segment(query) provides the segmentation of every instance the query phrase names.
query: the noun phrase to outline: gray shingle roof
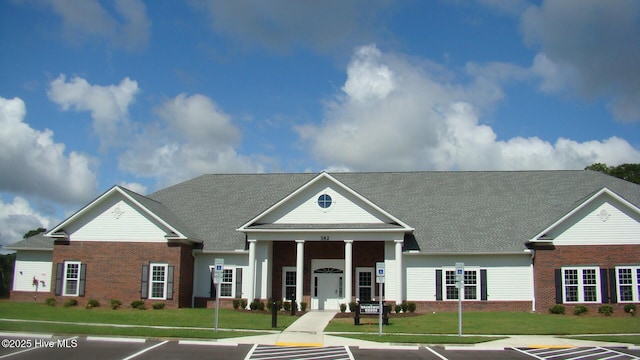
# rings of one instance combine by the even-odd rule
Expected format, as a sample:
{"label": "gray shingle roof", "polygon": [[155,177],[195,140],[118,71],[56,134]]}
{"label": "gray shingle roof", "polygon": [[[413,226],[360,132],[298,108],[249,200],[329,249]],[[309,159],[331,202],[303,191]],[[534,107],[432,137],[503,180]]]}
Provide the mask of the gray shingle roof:
{"label": "gray shingle roof", "polygon": [[49,250],[53,251],[54,239],[48,238],[44,236],[44,233],[39,233],[28,238],[24,239],[3,248],[13,250]]}
{"label": "gray shingle roof", "polygon": [[[526,241],[566,214],[603,187],[607,187],[636,206],[640,208],[640,186],[593,171],[523,171],[519,172],[392,172],[370,173],[331,173],[334,178],[415,229],[415,244],[421,252],[440,253],[471,252],[495,253],[524,251]],[[235,230],[317,176],[317,174],[234,174],[206,175],[172,186],[148,196],[170,217],[174,216],[188,232],[190,237],[203,241],[205,250],[232,250],[245,248],[245,235]]]}

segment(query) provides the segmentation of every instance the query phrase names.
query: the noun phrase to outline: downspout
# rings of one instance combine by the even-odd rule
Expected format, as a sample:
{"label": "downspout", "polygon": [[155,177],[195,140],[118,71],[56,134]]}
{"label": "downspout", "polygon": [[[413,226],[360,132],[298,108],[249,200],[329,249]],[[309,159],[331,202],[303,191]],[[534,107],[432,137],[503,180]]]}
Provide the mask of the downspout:
{"label": "downspout", "polygon": [[195,254],[196,250],[192,249],[191,254],[194,259],[193,274],[192,295],[191,308],[195,308],[195,293],[197,281],[196,280],[197,272],[198,274],[197,267],[197,258]]}
{"label": "downspout", "polygon": [[531,253],[531,260],[532,280],[532,312],[536,313],[536,295],[535,276],[535,268],[534,263],[535,255],[535,251],[534,249],[530,249]]}

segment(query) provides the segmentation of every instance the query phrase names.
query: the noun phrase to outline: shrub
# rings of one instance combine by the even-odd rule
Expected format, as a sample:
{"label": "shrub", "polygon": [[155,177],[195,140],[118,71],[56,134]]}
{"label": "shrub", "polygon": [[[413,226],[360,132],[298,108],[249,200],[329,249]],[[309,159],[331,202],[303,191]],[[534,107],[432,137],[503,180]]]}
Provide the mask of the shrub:
{"label": "shrub", "polygon": [[631,316],[635,316],[636,312],[637,312],[637,308],[635,304],[626,304],[624,307],[624,311],[627,313],[631,314]]}
{"label": "shrub", "polygon": [[153,309],[157,310],[161,310],[164,309],[165,305],[165,303],[155,303],[151,306],[153,306]]}
{"label": "shrub", "polygon": [[64,308],[65,307],[77,306],[78,305],[78,301],[75,299],[67,299],[63,304]]}
{"label": "shrub", "polygon": [[606,316],[610,316],[613,314],[614,310],[613,306],[609,305],[603,305],[598,308],[598,313],[602,314]]}
{"label": "shrub", "polygon": [[349,304],[349,308],[351,312],[355,312],[356,311],[357,303],[358,302],[350,302]]}
{"label": "shrub", "polygon": [[548,309],[551,314],[565,314],[565,308],[563,305],[557,304]]}
{"label": "shrub", "polygon": [[588,308],[586,306],[582,305],[579,305],[575,307],[573,311],[573,314],[579,316],[587,313],[588,312]]}
{"label": "shrub", "polygon": [[85,307],[88,309],[94,308],[95,307],[99,307],[100,305],[98,300],[94,299],[89,299]]}
{"label": "shrub", "polygon": [[[271,311],[272,311],[274,300],[269,300],[266,305],[268,310]],[[281,301],[277,300],[275,300],[275,306],[277,311],[279,311],[281,309],[282,305],[281,306]]]}
{"label": "shrub", "polygon": [[240,299],[233,299],[232,303],[233,307],[233,309],[238,310],[240,306]]}
{"label": "shrub", "polygon": [[409,302],[407,305],[408,310],[410,313],[414,313],[416,311],[416,307],[417,307],[415,302]]}
{"label": "shrub", "polygon": [[265,305],[261,301],[255,300],[250,304],[250,309],[253,310],[257,310],[262,311],[265,309]]}
{"label": "shrub", "polygon": [[343,303],[340,304],[340,309],[341,313],[345,313],[346,312],[347,304]]}
{"label": "shrub", "polygon": [[146,309],[146,306],[144,302],[145,301],[137,300],[130,303],[131,307],[135,309],[139,309],[143,310]]}
{"label": "shrub", "polygon": [[243,299],[241,299],[240,302],[240,306],[242,309],[246,309],[247,305],[247,300]]}
{"label": "shrub", "polygon": [[402,306],[399,304],[395,304],[394,309],[395,309],[395,313],[400,313],[402,309]]}
{"label": "shrub", "polygon": [[120,300],[116,299],[111,299],[110,301],[110,305],[113,310],[115,310],[119,308],[122,304],[122,302]]}
{"label": "shrub", "polygon": [[45,299],[45,304],[49,306],[56,306],[56,299],[52,297]]}
{"label": "shrub", "polygon": [[289,312],[291,309],[291,302],[287,301],[283,303],[283,307],[284,311]]}
{"label": "shrub", "polygon": [[305,302],[301,302],[300,304],[300,308],[302,312],[305,312],[307,308],[307,303]]}
{"label": "shrub", "polygon": [[408,311],[408,304],[405,302],[404,301],[401,305],[402,312],[405,313]]}

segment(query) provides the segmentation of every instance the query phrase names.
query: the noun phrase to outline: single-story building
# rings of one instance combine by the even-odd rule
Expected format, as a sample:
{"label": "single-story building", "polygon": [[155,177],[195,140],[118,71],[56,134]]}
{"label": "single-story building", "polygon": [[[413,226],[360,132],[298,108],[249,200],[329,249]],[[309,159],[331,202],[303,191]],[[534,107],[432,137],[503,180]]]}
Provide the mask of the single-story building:
{"label": "single-story building", "polygon": [[[309,309],[338,309],[341,303],[379,299],[375,268],[378,261],[385,264],[384,300],[391,303],[416,302],[419,311],[455,310],[460,292],[468,310],[545,311],[555,303],[588,305],[640,303],[640,185],[592,171],[573,171],[461,172],[375,172],[367,173],[221,174],[205,175],[144,196],[116,185],[43,235],[38,235],[7,247],[18,251],[12,295],[12,299],[32,300],[34,296],[99,300],[107,304],[113,297],[125,303],[135,300],[166,303],[168,307],[210,306],[216,294],[211,277],[216,258],[224,261],[219,297],[229,307],[232,299],[261,300],[277,299],[308,303]],[[455,263],[464,263],[464,289],[457,289]]]}

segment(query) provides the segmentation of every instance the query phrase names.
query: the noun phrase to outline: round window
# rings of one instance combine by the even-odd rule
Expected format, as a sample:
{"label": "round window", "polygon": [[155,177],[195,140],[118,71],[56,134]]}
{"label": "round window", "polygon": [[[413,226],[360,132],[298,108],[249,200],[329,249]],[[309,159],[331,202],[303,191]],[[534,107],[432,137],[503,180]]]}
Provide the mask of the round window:
{"label": "round window", "polygon": [[330,207],[332,203],[332,198],[327,194],[322,194],[324,195],[320,195],[318,199],[318,204],[321,208],[326,209]]}

